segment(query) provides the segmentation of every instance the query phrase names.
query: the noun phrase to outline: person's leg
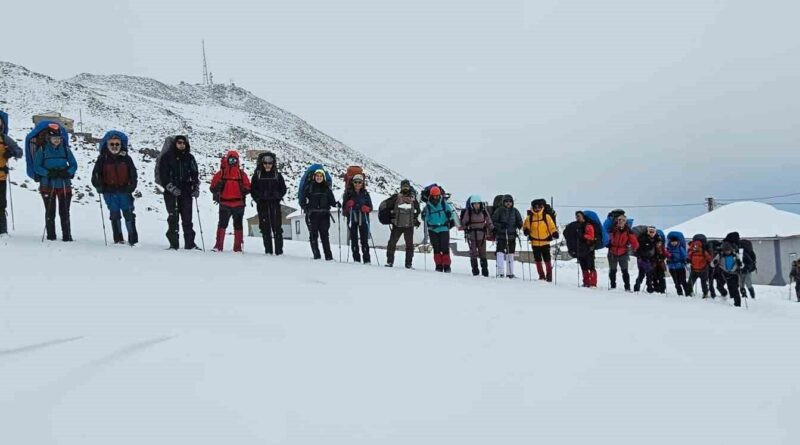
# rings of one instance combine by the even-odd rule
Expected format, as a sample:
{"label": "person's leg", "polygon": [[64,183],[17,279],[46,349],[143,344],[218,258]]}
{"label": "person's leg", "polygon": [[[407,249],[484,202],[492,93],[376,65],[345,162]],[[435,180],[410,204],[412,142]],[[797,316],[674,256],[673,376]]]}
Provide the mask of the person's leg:
{"label": "person's leg", "polygon": [[227,229],[232,215],[232,209],[220,203],[218,213],[219,217],[217,229],[216,234],[216,241],[214,246],[213,251],[218,252],[222,252],[224,249],[224,241],[226,234]]}
{"label": "person's leg", "polygon": [[452,272],[451,271],[450,242],[450,235],[449,231],[445,231],[440,234],[440,241],[441,257],[443,269],[443,272],[448,273]]}
{"label": "person's leg", "polygon": [[396,227],[392,227],[389,240],[387,244],[387,266],[390,267],[394,265],[395,254],[397,243],[402,235],[404,231],[400,228]]}
{"label": "person's leg", "polygon": [[259,229],[262,237],[262,241],[265,253],[266,254],[273,254],[272,231],[272,224],[269,204],[264,200],[257,200],[256,205],[259,221]]}
{"label": "person's leg", "polygon": [[738,274],[731,274],[725,276],[726,283],[728,287],[728,291],[731,297],[734,301],[734,306],[739,307],[741,306],[741,296],[739,292],[739,279]]}
{"label": "person's leg", "polygon": [[283,255],[283,219],[281,205],[279,201],[270,201],[269,211],[268,213],[272,238],[274,238],[274,251],[275,255]]}
{"label": "person's leg", "polygon": [[414,242],[413,237],[414,229],[415,228],[412,227],[404,229],[403,233],[405,245],[405,250],[406,256],[405,261],[405,265],[407,268],[411,268],[413,264],[414,250]]}
{"label": "person's leg", "polygon": [[607,255],[609,266],[609,288],[612,289],[616,288],[616,274],[619,262],[619,257],[609,252]]}
{"label": "person's leg", "polygon": [[478,247],[477,240],[473,238],[469,238],[468,242],[470,253],[470,263],[472,271],[473,276],[478,276],[480,272],[479,269],[478,257],[479,257]]}
{"label": "person's leg", "polygon": [[487,242],[485,238],[484,238],[479,241],[478,246],[480,262],[482,276],[487,277],[489,276],[488,265],[487,253],[486,248]]}
{"label": "person's leg", "polygon": [[645,281],[647,274],[647,265],[646,261],[640,258],[637,258],[637,275],[634,286],[634,292],[639,292],[641,289],[641,285],[643,281]]}
{"label": "person's leg", "polygon": [[244,207],[237,207],[231,209],[231,214],[233,219],[234,233],[234,241],[233,252],[242,252],[244,239],[243,234]]}
{"label": "person's leg", "polygon": [[669,271],[678,295],[683,295],[683,287],[679,280],[678,274],[679,270],[677,269],[670,269]]}
{"label": "person's leg", "polygon": [[40,190],[40,193],[42,198],[45,210],[45,221],[47,240],[56,240],[55,223],[56,206],[55,201],[55,194],[52,189]]}
{"label": "person's leg", "polygon": [[433,252],[433,256],[435,267],[436,272],[444,272],[443,259],[443,253],[442,238],[441,234],[431,230],[430,229],[428,234],[431,245]]}
{"label": "person's leg", "polygon": [[367,264],[371,262],[370,248],[369,239],[369,229],[366,220],[366,216],[362,216],[361,223],[357,227],[360,239],[362,259],[364,264]]}
{"label": "person's leg", "polygon": [[72,189],[68,187],[63,189],[57,190],[57,194],[59,215],[62,231],[62,240],[68,242],[73,241],[71,234],[70,209],[72,194]]}
{"label": "person's leg", "polygon": [[361,262],[361,256],[359,248],[359,226],[352,220],[356,218],[351,218],[351,222],[349,223],[348,232],[350,240],[350,248],[352,253],[352,257],[354,262]]}
{"label": "person's leg", "polygon": [[543,247],[546,251],[550,249],[546,246],[536,246],[532,247],[534,258],[534,260],[539,278],[539,280],[546,280],[546,275],[543,264],[544,258],[543,251]]}
{"label": "person's leg", "polygon": [[168,229],[165,235],[167,238],[170,245],[170,249],[179,249],[179,231],[178,227],[179,215],[177,200],[171,193],[164,193],[164,201],[167,212]]}
{"label": "person's leg", "polygon": [[7,225],[7,218],[6,214],[7,204],[7,181],[7,179],[0,180],[0,234],[4,234],[8,232]]}
{"label": "person's leg", "polygon": [[621,256],[620,256],[618,260],[621,271],[622,276],[624,285],[624,289],[627,291],[631,291],[630,282],[629,267],[630,257],[627,253]]}
{"label": "person's leg", "polygon": [[309,240],[314,260],[321,259],[321,256],[318,243],[320,231],[320,227],[319,221],[321,216],[327,218],[327,214],[313,213],[309,215]]}
{"label": "person's leg", "polygon": [[333,255],[331,250],[329,232],[331,222],[329,214],[325,213],[321,219],[319,227],[320,238],[322,243],[323,251],[326,261],[330,261],[333,260]]}
{"label": "person's leg", "polygon": [[499,277],[505,277],[505,269],[506,263],[505,252],[507,248],[507,243],[506,239],[498,237],[496,241],[496,275]]}
{"label": "person's leg", "polygon": [[597,287],[597,273],[595,263],[595,250],[591,250],[587,256],[586,264],[589,274],[589,287]]}
{"label": "person's leg", "polygon": [[188,194],[179,196],[180,206],[179,204],[180,216],[183,230],[184,240],[184,247],[187,249],[193,249],[197,248],[195,241],[195,232],[193,229],[193,197]]}

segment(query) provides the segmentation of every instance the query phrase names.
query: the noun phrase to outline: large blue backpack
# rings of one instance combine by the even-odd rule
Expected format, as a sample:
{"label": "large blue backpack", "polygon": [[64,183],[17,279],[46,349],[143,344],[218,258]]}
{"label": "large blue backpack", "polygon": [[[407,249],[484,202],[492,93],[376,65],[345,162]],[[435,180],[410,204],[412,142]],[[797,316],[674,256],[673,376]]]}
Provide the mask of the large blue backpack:
{"label": "large blue backpack", "polygon": [[603,226],[596,212],[589,210],[584,210],[583,212],[586,217],[593,227],[595,232],[595,250],[601,249],[609,244],[609,235],[607,231],[603,229]]}

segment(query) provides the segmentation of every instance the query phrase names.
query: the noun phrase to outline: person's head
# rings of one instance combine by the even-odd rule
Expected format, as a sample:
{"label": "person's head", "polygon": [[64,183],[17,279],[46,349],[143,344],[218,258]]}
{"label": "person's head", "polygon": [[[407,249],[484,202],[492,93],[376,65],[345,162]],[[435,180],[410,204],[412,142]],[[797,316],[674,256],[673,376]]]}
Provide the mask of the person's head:
{"label": "person's head", "polygon": [[48,127],[47,140],[51,145],[55,147],[60,146],[63,140],[59,126],[56,124],[50,124]]}
{"label": "person's head", "polygon": [[680,242],[676,239],[671,239],[670,241],[670,245],[674,247],[677,247],[679,243]]}
{"label": "person's head", "polygon": [[402,193],[409,193],[411,189],[411,184],[409,180],[405,179],[401,181],[400,185],[400,189]]}
{"label": "person's head", "polygon": [[531,206],[534,212],[540,212],[544,209],[545,205],[545,201],[542,199],[537,199],[532,201]]}
{"label": "person's head", "polygon": [[622,228],[627,224],[627,218],[625,215],[621,215],[617,217],[616,222],[617,227]]}
{"label": "person's head", "polygon": [[483,201],[480,195],[472,195],[469,199],[471,209],[477,212],[481,210]]}
{"label": "person's head", "polygon": [[275,161],[274,157],[270,156],[271,155],[267,155],[262,157],[262,165],[265,171],[268,172],[272,171],[274,167]]}
{"label": "person's head", "polygon": [[514,201],[511,195],[505,195],[503,198],[503,206],[506,208],[512,208],[514,204]]}
{"label": "person's head", "polygon": [[364,176],[360,174],[355,174],[357,175],[354,175],[352,180],[353,188],[357,191],[359,191],[364,188],[364,180],[365,180]]}
{"label": "person's head", "polygon": [[107,141],[106,145],[109,151],[113,154],[119,154],[122,149],[122,141],[118,136],[114,136]]}
{"label": "person's head", "polygon": [[659,238],[658,237],[655,241],[655,246],[659,248],[662,247],[663,243],[663,241]]}
{"label": "person's head", "polygon": [[226,159],[226,161],[229,167],[234,168],[238,166],[239,162],[239,160],[237,156],[232,155],[228,155]]}
{"label": "person's head", "polygon": [[325,179],[325,172],[320,169],[315,171],[314,176],[314,181],[319,184],[323,183]]}
{"label": "person's head", "polygon": [[438,203],[441,198],[442,194],[442,192],[440,188],[435,186],[431,188],[429,195],[430,200],[434,202],[434,203]]}
{"label": "person's head", "polygon": [[183,136],[177,136],[175,139],[175,146],[177,150],[182,151],[186,150],[188,147],[188,140]]}
{"label": "person's head", "polygon": [[575,214],[576,217],[576,221],[580,223],[584,223],[586,220],[584,213],[581,211],[577,211]]}
{"label": "person's head", "polygon": [[724,242],[722,245],[721,249],[724,255],[731,255],[733,252],[733,248],[732,244],[728,242]]}
{"label": "person's head", "polygon": [[479,202],[475,202],[471,203],[471,206],[474,211],[479,211],[481,207],[481,203]]}
{"label": "person's head", "polygon": [[650,225],[647,229],[647,234],[650,238],[654,238],[656,236],[657,232],[655,227],[651,226]]}

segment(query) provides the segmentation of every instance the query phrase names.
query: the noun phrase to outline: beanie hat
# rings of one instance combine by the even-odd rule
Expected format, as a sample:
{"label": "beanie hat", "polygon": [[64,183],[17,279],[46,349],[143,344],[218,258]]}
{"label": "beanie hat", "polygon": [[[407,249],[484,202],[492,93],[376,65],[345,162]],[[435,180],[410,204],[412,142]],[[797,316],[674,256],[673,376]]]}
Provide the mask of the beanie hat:
{"label": "beanie hat", "polygon": [[435,186],[431,188],[429,194],[432,197],[437,196],[441,196],[442,193],[440,188],[437,186]]}
{"label": "beanie hat", "polygon": [[362,174],[357,174],[353,176],[352,181],[355,182],[363,182],[365,178],[364,177]]}

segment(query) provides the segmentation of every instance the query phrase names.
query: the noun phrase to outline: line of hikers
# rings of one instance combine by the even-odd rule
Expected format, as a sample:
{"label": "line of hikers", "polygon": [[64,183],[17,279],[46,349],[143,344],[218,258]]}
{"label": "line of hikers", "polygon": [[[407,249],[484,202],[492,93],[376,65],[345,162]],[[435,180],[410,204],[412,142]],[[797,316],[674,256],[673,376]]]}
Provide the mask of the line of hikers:
{"label": "line of hikers", "polygon": [[[579,260],[584,287],[598,287],[594,251],[608,247],[609,287],[615,289],[618,268],[626,291],[632,290],[628,269],[631,255],[637,258],[638,273],[632,291],[666,292],[666,271],[671,276],[679,295],[692,296],[695,283],[699,278],[704,298],[716,296],[715,288],[723,296],[731,295],[738,307],[741,295],[755,297],[751,275],[757,268],[752,244],[733,231],[722,242],[708,241],[704,235],[696,234],[689,243],[679,231],[666,235],[652,226],[634,226],[621,209],[610,212],[602,225],[595,211],[576,211],[575,220],[563,230],[568,253]],[[473,275],[489,276],[487,249],[489,242],[496,242],[496,276],[513,278],[517,243],[521,244],[520,229],[527,239],[540,280],[553,281],[552,242],[560,238],[554,209],[543,199],[534,199],[523,220],[511,195],[497,195],[490,207],[479,195],[470,196],[459,215],[442,186],[433,183],[421,190],[419,196],[409,180],[402,181],[398,192],[379,204],[378,221],[390,227],[385,266],[393,268],[397,244],[402,236],[405,246],[405,268],[413,268],[415,229],[424,224],[425,242],[432,249],[436,272],[451,272],[450,230],[458,226],[468,244]],[[222,158],[209,186],[214,202],[220,206],[214,251],[223,251],[228,224],[233,220],[234,234],[233,251],[242,252],[244,211],[248,194],[256,205],[265,254],[282,255],[283,241],[281,203],[288,191],[274,152],[259,154],[256,169],[250,178],[242,168],[238,152],[230,150]],[[353,261],[370,264],[371,214],[374,206],[366,186],[366,176],[360,167],[350,167],[344,175],[345,189],[340,203],[333,194],[332,175],[319,163],[307,168],[298,188],[298,202],[305,216],[313,258],[333,260],[329,234],[333,207],[344,213]],[[56,207],[61,224],[62,241],[72,241],[70,222],[71,182],[78,168],[65,128],[55,121],[39,122],[25,139],[27,175],[37,181],[45,210],[44,239],[56,240]],[[162,187],[168,218],[167,238],[170,249],[179,249],[179,227],[183,229],[184,249],[198,249],[193,228],[193,207],[200,192],[199,170],[186,135],[167,137],[155,164],[156,183]],[[137,186],[137,170],[128,152],[128,136],[112,129],[103,136],[90,180],[108,207],[114,243],[125,244],[122,227],[124,220],[130,246],[138,242],[133,194]],[[9,176],[8,159],[23,157],[23,151],[8,135],[8,115],[0,110],[0,234],[7,233],[6,190]],[[792,278],[797,278],[800,267],[793,264]],[[800,301],[800,283],[796,287]]]}

